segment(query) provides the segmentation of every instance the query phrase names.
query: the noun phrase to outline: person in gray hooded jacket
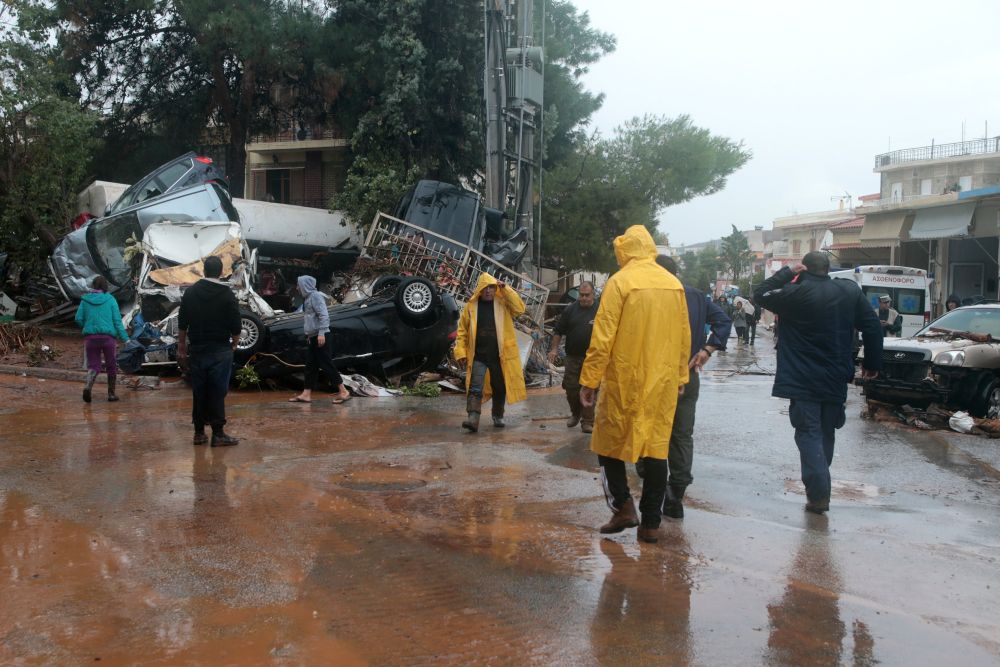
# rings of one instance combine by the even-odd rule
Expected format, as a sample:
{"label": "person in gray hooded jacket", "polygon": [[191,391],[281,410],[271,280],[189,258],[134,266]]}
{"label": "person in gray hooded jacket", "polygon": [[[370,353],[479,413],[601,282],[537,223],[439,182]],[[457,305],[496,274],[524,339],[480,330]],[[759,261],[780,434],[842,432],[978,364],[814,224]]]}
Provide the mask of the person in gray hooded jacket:
{"label": "person in gray hooded jacket", "polygon": [[324,296],[316,288],[316,278],[304,274],[298,278],[297,287],[303,298],[304,330],[308,345],[304,390],[288,401],[310,404],[312,391],[317,381],[320,369],[326,373],[333,386],[337,386],[338,391],[332,402],[336,404],[344,403],[351,398],[333,361],[331,347],[327,339],[330,323],[328,310]]}

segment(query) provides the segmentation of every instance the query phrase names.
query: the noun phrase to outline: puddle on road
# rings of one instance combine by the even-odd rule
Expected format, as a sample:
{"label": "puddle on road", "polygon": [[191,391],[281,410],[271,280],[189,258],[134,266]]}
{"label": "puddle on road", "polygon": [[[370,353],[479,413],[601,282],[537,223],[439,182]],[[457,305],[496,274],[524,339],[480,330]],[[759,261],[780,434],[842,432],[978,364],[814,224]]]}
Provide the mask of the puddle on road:
{"label": "puddle on road", "polygon": [[[863,500],[877,498],[884,493],[878,486],[861,482],[841,480],[834,479],[831,485],[833,498],[847,500]],[[799,480],[785,479],[785,488],[787,492],[805,496],[805,489],[803,483]]]}

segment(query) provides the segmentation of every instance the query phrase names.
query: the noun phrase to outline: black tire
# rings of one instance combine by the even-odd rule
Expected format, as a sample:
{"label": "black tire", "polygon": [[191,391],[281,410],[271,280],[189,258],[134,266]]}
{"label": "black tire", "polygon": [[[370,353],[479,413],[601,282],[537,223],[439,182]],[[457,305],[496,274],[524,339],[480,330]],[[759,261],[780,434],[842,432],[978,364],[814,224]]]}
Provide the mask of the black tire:
{"label": "black tire", "polygon": [[373,296],[387,290],[393,290],[399,287],[404,279],[403,276],[395,275],[386,275],[378,278],[372,286],[371,293]]}
{"label": "black tire", "polygon": [[394,301],[401,320],[415,326],[425,326],[431,323],[435,319],[440,301],[440,296],[435,286],[428,280],[417,277],[410,277],[402,280],[395,292]]}
{"label": "black tire", "polygon": [[261,349],[264,341],[265,328],[262,320],[255,314],[247,310],[240,309],[241,325],[241,329],[240,340],[237,345],[236,353],[242,357],[249,357]]}
{"label": "black tire", "polygon": [[981,383],[980,388],[969,410],[973,416],[981,418],[996,419],[1000,418],[1000,380],[993,378],[989,378]]}

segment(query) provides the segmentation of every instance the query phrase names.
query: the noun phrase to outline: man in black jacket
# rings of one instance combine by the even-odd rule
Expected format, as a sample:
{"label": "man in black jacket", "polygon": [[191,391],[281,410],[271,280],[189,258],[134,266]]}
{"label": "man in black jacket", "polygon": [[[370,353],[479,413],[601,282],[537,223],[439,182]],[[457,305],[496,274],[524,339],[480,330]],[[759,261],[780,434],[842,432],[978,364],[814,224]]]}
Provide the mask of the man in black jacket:
{"label": "man in black jacket", "polygon": [[222,263],[220,257],[210,256],[203,261],[205,277],[186,290],[182,297],[178,318],[179,332],[177,357],[181,367],[187,366],[193,393],[192,419],[194,426],[194,445],[208,444],[205,426],[210,425],[212,429],[211,447],[237,445],[239,440],[225,433],[225,401],[233,365],[233,352],[237,345],[241,331],[241,319],[237,301],[230,287],[221,281]]}
{"label": "man in black jacket", "polygon": [[777,369],[772,396],[790,399],[789,414],[800,456],[802,476],[807,496],[806,510],[818,514],[828,511],[831,492],[830,466],[834,451],[835,430],[844,425],[847,385],[854,377],[853,351],[854,329],[861,330],[864,343],[863,377],[872,379],[882,367],[882,326],[863,293],[853,281],[830,279],[828,256],[819,252],[809,252],[797,266],[783,268],[756,288],[754,292],[755,302],[779,315],[781,323],[781,338],[777,354]]}

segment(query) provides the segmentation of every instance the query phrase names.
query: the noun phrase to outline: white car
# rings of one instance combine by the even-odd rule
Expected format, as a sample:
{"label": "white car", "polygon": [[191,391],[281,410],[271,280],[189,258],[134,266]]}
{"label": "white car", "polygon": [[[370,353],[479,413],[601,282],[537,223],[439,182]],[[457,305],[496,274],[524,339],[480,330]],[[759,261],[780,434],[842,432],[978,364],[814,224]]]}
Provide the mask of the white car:
{"label": "white car", "polygon": [[965,410],[978,417],[1000,418],[1000,304],[982,304],[958,308],[945,314],[909,338],[885,338],[883,353],[884,369],[877,380],[863,381],[866,398],[880,401],[923,408],[935,401],[955,409]]}

